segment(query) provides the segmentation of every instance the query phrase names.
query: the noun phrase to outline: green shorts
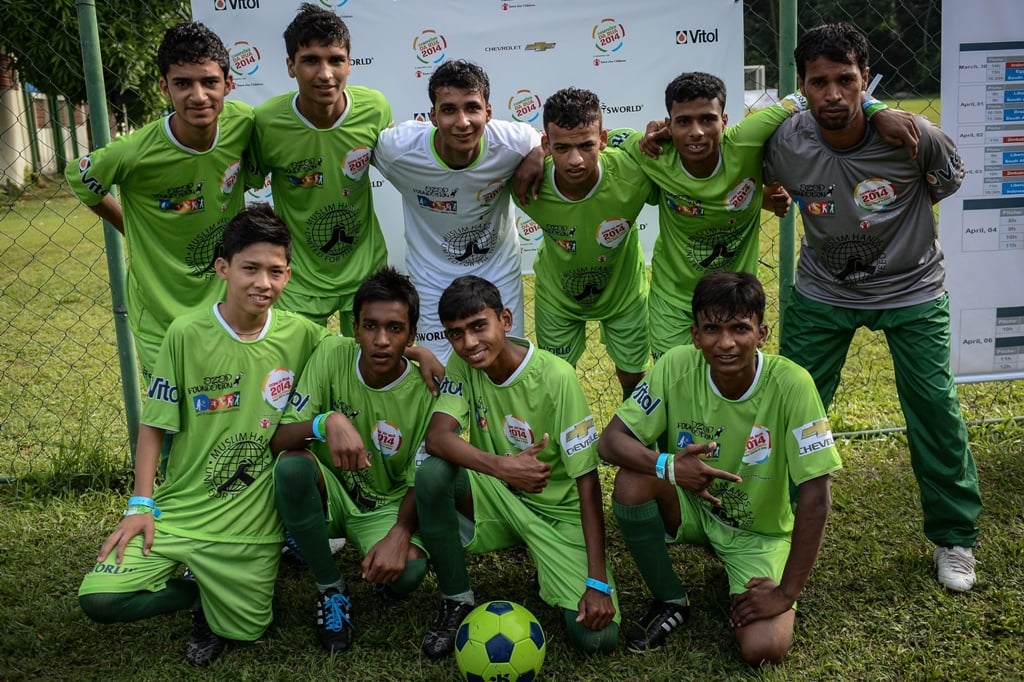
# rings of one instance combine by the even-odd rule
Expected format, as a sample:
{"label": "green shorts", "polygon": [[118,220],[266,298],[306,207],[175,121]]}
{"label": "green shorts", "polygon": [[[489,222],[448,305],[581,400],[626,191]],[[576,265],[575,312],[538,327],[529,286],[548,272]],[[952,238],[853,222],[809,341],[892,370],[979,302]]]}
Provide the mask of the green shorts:
{"label": "green shorts", "polygon": [[650,343],[654,359],[658,358],[673,347],[680,345],[692,345],[691,327],[693,323],[691,310],[685,310],[667,301],[652,290],[648,301],[650,324]]}
{"label": "green shorts", "polygon": [[[327,528],[329,537],[345,537],[358,548],[362,556],[366,556],[370,549],[386,536],[394,526],[397,521],[401,500],[382,505],[372,510],[362,510],[352,499],[329,467],[317,460],[318,465],[324,484],[327,497]],[[426,553],[420,536],[416,532],[409,541]]]}
{"label": "green shorts", "polygon": [[[638,373],[646,370],[650,346],[647,300],[646,295],[638,298],[637,303],[625,313],[611,318],[593,318],[600,323],[601,337],[609,356],[617,368],[625,372]],[[534,314],[536,335],[539,347],[554,354],[575,366],[585,351],[586,343],[586,319],[574,318],[548,310],[539,301],[535,300]]]}
{"label": "green shorts", "polygon": [[165,588],[168,580],[176,575],[183,564],[189,567],[196,579],[205,615],[212,630],[220,636],[235,640],[252,641],[261,637],[272,619],[272,601],[281,551],[279,544],[244,544],[203,541],[171,535],[157,527],[150,555],[142,555],[142,536],[134,537],[127,546],[122,564],[115,563],[116,551],[111,552],[103,563],[98,564],[84,577],[78,595],[105,593],[121,594],[142,591],[157,592]]}
{"label": "green shorts", "polygon": [[746,592],[745,584],[753,577],[768,577],[778,583],[781,579],[785,565],[790,553],[791,542],[787,539],[777,538],[729,528],[712,518],[697,497],[681,488],[677,488],[681,517],[680,528],[674,537],[666,537],[667,542],[684,544],[709,545],[723,562],[728,576],[731,596]]}
{"label": "green shorts", "polygon": [[339,312],[341,334],[345,336],[352,336],[354,329],[354,316],[352,310],[354,303],[354,291],[331,296],[312,296],[293,291],[286,285],[275,305],[276,308],[297,313],[325,327],[328,320],[335,311]]}
{"label": "green shorts", "polygon": [[[471,485],[474,521],[459,517],[464,526],[463,543],[468,554],[482,554],[521,544],[525,544],[533,558],[537,571],[541,598],[548,604],[575,612],[586,588],[585,583],[588,576],[588,561],[581,522],[571,523],[543,517],[531,509],[499,479],[467,469]],[[621,619],[617,590],[612,596],[616,611],[614,622],[619,623]],[[615,585],[610,566],[606,559],[606,569],[609,585]]]}

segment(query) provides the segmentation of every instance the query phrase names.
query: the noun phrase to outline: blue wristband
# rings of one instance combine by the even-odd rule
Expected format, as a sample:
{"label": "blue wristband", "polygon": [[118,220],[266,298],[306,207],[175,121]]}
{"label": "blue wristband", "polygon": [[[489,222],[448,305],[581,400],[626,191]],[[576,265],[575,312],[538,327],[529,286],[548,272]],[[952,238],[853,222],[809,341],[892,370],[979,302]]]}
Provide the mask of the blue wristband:
{"label": "blue wristband", "polygon": [[329,413],[322,413],[313,418],[312,425],[312,429],[313,437],[317,440],[323,442],[327,440],[326,434],[323,428],[323,424]]}
{"label": "blue wristband", "polygon": [[608,584],[588,576],[586,580],[586,587],[594,589],[607,595],[611,595],[615,590]]}
{"label": "blue wristband", "polygon": [[129,508],[134,507],[145,507],[152,510],[154,518],[159,518],[162,512],[156,505],[154,500],[152,498],[143,496],[134,496],[129,498],[126,506]]}
{"label": "blue wristband", "polygon": [[657,478],[664,480],[666,479],[666,463],[670,456],[670,453],[661,453],[656,462],[655,473]]}

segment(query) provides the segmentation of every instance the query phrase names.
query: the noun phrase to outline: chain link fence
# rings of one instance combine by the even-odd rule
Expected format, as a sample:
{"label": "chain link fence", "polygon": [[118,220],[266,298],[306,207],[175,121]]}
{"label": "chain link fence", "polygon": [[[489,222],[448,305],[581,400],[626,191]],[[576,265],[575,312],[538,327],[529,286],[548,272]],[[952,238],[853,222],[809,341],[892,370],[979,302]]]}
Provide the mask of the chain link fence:
{"label": "chain link fence", "polygon": [[[98,219],[66,191],[63,167],[91,147],[74,0],[6,0],[6,18],[0,25],[0,384],[0,477],[12,477],[51,471],[76,472],[103,466],[128,466],[130,458],[102,230]],[[799,5],[799,31],[827,21],[847,20],[866,32],[873,47],[872,72],[885,75],[876,96],[939,121],[940,7],[934,0],[894,0],[866,3],[847,0],[806,0]],[[146,3],[118,0],[97,6],[112,135],[138,125],[161,113],[153,53],[166,26],[191,16],[188,2],[156,0]],[[874,432],[903,426],[895,392],[890,361],[883,337],[864,331],[856,339],[832,413],[835,431]],[[797,0],[747,0],[744,5],[748,107],[777,97],[780,4]],[[605,424],[621,400],[621,391],[594,324],[587,330],[591,346],[577,366],[599,424]],[[962,385],[961,396],[966,417],[973,422],[1006,420],[1021,412],[1022,381]],[[779,222],[764,213],[760,275],[769,294],[770,351],[777,350],[779,267]],[[532,334],[532,277],[527,280],[527,331]]]}

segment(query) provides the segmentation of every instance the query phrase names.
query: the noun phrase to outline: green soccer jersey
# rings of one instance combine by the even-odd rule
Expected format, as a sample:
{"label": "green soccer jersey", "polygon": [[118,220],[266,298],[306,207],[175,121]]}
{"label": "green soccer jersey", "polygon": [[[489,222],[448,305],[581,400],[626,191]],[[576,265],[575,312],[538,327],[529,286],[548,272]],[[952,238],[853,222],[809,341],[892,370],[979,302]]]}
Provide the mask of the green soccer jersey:
{"label": "green soccer jersey", "polygon": [[790,481],[797,485],[840,468],[841,464],[824,410],[811,376],[803,369],[784,357],[758,353],[758,370],[751,388],[739,400],[724,399],[710,379],[710,369],[700,350],[690,346],[678,346],[666,352],[616,414],[641,442],[651,443],[667,430],[673,453],[691,443],[717,442],[718,450],[706,461],[710,466],[742,476],[742,483],[717,481],[708,491],[723,502],[715,507],[702,501],[701,508],[728,527],[774,537],[790,537],[794,521],[790,496]]}
{"label": "green soccer jersey", "polygon": [[253,110],[248,104],[228,100],[219,116],[217,138],[210,149],[199,153],[180,144],[170,131],[170,116],[149,124],[131,134],[117,138],[68,166],[66,174],[71,190],[88,206],[99,204],[114,184],[119,186],[128,263],[127,280],[128,320],[142,350],[144,368],[151,369],[163,335],[173,320],[197,307],[221,300],[225,285],[215,274],[214,263],[226,223],[244,206],[244,186],[240,179],[244,153],[249,144],[253,123]]}
{"label": "green soccer jersey", "polygon": [[416,465],[425,454],[423,442],[432,411],[434,399],[416,368],[408,363],[402,376],[386,387],[378,389],[368,386],[361,376],[358,366],[361,349],[352,338],[330,337],[320,344],[310,359],[298,382],[293,399],[282,419],[282,423],[309,421],[318,414],[330,411],[342,411],[359,432],[370,457],[371,468],[355,471],[343,471],[334,467],[327,443],[311,441],[311,449],[320,461],[333,471],[353,502],[364,512],[402,499],[413,484]]}
{"label": "green soccer jersey", "polygon": [[296,379],[314,348],[329,332],[304,318],[284,311],[272,311],[263,335],[255,341],[240,341],[220,316],[215,303],[175,321],[168,330],[156,364],[143,409],[141,422],[174,433],[165,479],[153,496],[163,515],[155,523],[167,533],[201,540],[257,544],[283,541],[283,528],[273,505],[273,458],[267,446],[291,395]]}
{"label": "green soccer jersey", "polygon": [[624,149],[660,189],[659,208],[659,231],[652,253],[652,290],[673,305],[689,312],[693,288],[704,273],[716,270],[744,271],[756,274],[759,254],[760,213],[763,195],[763,147],[777,127],[798,108],[788,98],[784,103],[771,106],[726,129],[720,146],[721,156],[718,166],[709,178],[696,178],[684,169],[678,153],[671,142],[664,144],[659,159],[650,159],[639,150],[642,133],[629,130],[617,130],[610,133],[610,145]]}
{"label": "green soccer jersey", "polygon": [[543,239],[535,263],[537,303],[561,315],[576,319],[603,319],[616,316],[642,305],[648,287],[645,266],[634,220],[644,204],[657,202],[657,189],[640,171],[636,162],[629,156],[617,151],[603,150],[599,157],[600,178],[597,184],[585,198],[575,201],[567,198],[556,188],[552,158],[545,158],[544,179],[537,199],[524,206],[514,197],[517,203],[543,230]]}
{"label": "green soccer jersey", "polygon": [[362,281],[386,262],[387,254],[384,238],[374,210],[369,169],[371,155],[379,133],[393,123],[390,107],[381,92],[361,86],[348,86],[345,90],[347,109],[331,129],[317,129],[296,108],[297,92],[275,96],[256,108],[256,120],[252,151],[256,173],[271,173],[271,189],[275,208],[290,228],[293,240],[292,275],[288,290],[306,296],[336,296],[354,293]]}
{"label": "green soccer jersey", "polygon": [[593,418],[573,368],[566,362],[522,339],[508,337],[508,341],[529,348],[519,368],[501,385],[494,384],[483,371],[472,369],[459,355],[451,354],[434,411],[450,415],[457,420],[462,431],[469,430],[469,443],[481,450],[503,456],[518,453],[549,434],[549,445],[538,454],[538,459],[550,465],[550,477],[544,489],[537,494],[512,489],[529,508],[543,516],[580,525],[580,503],[575,478],[598,468],[597,435]]}

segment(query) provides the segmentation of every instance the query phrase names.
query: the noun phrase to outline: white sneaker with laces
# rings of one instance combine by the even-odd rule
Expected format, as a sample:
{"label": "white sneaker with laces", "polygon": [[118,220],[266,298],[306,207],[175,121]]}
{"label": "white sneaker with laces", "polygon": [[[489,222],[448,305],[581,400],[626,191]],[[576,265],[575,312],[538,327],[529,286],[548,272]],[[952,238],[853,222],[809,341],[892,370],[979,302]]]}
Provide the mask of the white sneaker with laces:
{"label": "white sneaker with laces", "polygon": [[971,548],[954,546],[950,547],[935,547],[933,562],[937,569],[939,583],[950,590],[960,592],[970,590],[974,584],[976,579],[975,567],[976,561]]}

